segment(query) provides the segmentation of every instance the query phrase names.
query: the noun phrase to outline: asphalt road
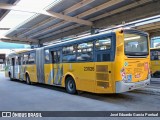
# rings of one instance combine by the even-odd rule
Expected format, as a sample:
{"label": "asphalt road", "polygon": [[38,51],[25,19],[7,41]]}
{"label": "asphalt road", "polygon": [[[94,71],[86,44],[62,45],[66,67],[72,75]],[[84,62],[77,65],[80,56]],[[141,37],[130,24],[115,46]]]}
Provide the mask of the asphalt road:
{"label": "asphalt road", "polygon": [[28,85],[24,82],[16,81],[10,81],[9,78],[5,78],[4,73],[0,71],[0,111],[160,111],[160,96],[158,95],[154,95],[147,93],[139,93],[135,91],[123,93],[121,94],[107,94],[103,95],[88,93],[85,92],[78,95],[71,95],[67,93],[66,92],[64,88],[55,87],[46,85],[38,84],[32,85]]}

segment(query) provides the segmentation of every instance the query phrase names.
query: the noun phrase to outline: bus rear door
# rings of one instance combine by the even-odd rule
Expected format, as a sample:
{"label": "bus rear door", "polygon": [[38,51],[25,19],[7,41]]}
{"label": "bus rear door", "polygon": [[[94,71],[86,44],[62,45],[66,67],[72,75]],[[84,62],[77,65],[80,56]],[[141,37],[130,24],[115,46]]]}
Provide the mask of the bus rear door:
{"label": "bus rear door", "polygon": [[63,66],[64,65],[60,64],[61,59],[60,61],[61,56],[60,58],[61,53],[60,55],[61,51],[59,50],[53,50],[55,51],[51,51],[52,59],[53,74],[53,84],[57,85],[61,85],[62,78],[63,72]]}

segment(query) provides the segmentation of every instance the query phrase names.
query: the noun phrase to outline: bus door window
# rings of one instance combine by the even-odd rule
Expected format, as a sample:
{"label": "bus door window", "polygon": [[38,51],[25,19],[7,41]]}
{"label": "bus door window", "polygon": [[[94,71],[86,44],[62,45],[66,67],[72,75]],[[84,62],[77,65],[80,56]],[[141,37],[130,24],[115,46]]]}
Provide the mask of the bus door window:
{"label": "bus door window", "polygon": [[50,61],[50,54],[49,50],[45,50],[45,63],[49,63]]}
{"label": "bus door window", "polygon": [[24,54],[23,59],[23,64],[25,64],[23,65],[28,64],[28,54]]}
{"label": "bus door window", "polygon": [[52,58],[52,63],[59,63],[60,61],[60,51],[53,51],[51,52]]}
{"label": "bus door window", "polygon": [[35,62],[35,53],[30,53],[29,55],[28,64],[34,64]]}
{"label": "bus door window", "polygon": [[53,68],[53,76],[54,82],[52,83],[57,84],[61,84],[61,80],[60,79],[62,75],[61,67],[60,62],[60,51],[56,50],[58,51],[51,51],[52,58]]}

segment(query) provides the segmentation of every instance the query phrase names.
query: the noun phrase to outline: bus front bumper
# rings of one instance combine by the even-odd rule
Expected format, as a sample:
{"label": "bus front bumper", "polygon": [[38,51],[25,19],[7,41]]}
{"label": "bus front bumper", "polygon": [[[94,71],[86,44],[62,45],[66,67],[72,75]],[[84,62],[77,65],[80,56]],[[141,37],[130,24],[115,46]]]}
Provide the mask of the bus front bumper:
{"label": "bus front bumper", "polygon": [[126,83],[122,81],[118,82],[116,82],[116,93],[120,93],[129,91],[140,88],[144,87],[150,84],[150,76],[149,78],[143,81],[131,83]]}

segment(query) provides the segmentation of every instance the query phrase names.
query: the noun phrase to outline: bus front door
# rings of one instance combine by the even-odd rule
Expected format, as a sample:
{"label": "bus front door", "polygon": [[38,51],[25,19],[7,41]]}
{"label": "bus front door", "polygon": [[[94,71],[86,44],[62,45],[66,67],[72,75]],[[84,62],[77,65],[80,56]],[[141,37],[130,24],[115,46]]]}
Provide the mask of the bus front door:
{"label": "bus front door", "polygon": [[22,56],[20,56],[18,57],[19,69],[19,79],[22,80],[23,80],[23,72],[22,65],[23,61]]}
{"label": "bus front door", "polygon": [[11,63],[12,61],[11,73],[11,77],[14,78],[15,76],[15,58],[10,59],[12,60]]}

